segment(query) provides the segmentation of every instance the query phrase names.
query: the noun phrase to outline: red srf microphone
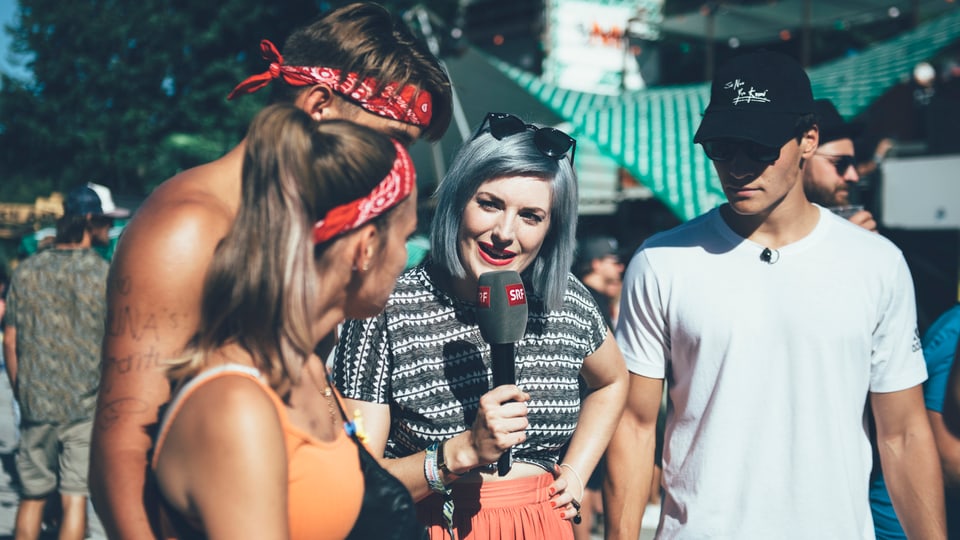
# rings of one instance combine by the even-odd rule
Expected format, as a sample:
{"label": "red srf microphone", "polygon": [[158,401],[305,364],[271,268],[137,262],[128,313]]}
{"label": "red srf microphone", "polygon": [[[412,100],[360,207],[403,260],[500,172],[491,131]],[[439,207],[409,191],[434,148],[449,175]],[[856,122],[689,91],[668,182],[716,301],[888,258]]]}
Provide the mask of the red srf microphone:
{"label": "red srf microphone", "polygon": [[[526,292],[519,274],[514,270],[488,272],[480,275],[477,292],[477,316],[479,329],[482,337],[491,347],[491,364],[494,386],[516,383],[515,370],[515,345],[525,334],[528,316]],[[512,465],[512,452],[508,449],[498,460],[498,475],[503,476],[508,473]]]}

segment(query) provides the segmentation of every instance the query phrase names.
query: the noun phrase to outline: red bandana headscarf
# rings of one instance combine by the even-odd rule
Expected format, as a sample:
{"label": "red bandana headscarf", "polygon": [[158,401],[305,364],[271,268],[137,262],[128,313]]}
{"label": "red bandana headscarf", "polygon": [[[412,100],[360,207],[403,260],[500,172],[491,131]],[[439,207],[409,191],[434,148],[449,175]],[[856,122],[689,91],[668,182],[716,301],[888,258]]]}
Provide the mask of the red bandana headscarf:
{"label": "red bandana headscarf", "polygon": [[330,210],[323,219],[315,223],[313,230],[314,245],[320,244],[340,234],[355,229],[381,215],[407,197],[412,191],[416,178],[412,161],[406,149],[396,141],[392,141],[396,151],[396,157],[389,173],[367,196],[336,207]]}
{"label": "red bandana headscarf", "polygon": [[358,74],[351,72],[341,81],[341,70],[323,67],[294,66],[284,65],[282,56],[273,44],[268,40],[261,40],[261,50],[263,58],[270,62],[269,69],[261,74],[253,75],[239,84],[226,98],[230,100],[239,95],[253,93],[268,85],[273,79],[282,78],[284,82],[293,86],[305,86],[317,84],[324,84],[366,110],[376,115],[421,127],[429,126],[432,115],[432,99],[430,93],[409,84],[400,89],[398,83],[387,83],[378,94],[374,91],[378,86],[378,81],[373,78],[367,78],[360,82]]}

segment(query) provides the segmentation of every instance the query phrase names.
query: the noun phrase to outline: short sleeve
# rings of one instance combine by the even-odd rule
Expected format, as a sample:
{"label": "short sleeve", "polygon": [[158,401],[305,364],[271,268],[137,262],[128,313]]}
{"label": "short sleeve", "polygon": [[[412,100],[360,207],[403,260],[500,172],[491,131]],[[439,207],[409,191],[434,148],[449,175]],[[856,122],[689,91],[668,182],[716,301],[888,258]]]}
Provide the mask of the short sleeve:
{"label": "short sleeve", "polygon": [[340,339],[337,345],[333,365],[333,376],[335,384],[344,397],[364,401],[381,404],[389,404],[391,389],[390,385],[391,373],[390,349],[386,331],[385,314],[364,320],[347,320],[343,325]]}
{"label": "short sleeve", "polygon": [[927,377],[917,325],[913,283],[906,263],[901,254],[893,269],[893,277],[883,290],[884,299],[878,304],[880,311],[873,337],[873,351],[870,388],[871,392],[892,392],[906,389],[924,382]]}
{"label": "short sleeve", "polygon": [[617,343],[620,348],[630,372],[650,378],[663,378],[665,374],[665,367],[669,354],[669,337],[667,327],[660,300],[660,288],[646,252],[641,249],[632,259],[625,273],[619,316],[615,337]]}
{"label": "short sleeve", "polygon": [[592,304],[592,312],[594,316],[591,326],[592,332],[590,346],[590,351],[588,355],[598,350],[606,338],[608,331],[609,331],[607,323],[595,301]]}
{"label": "short sleeve", "polygon": [[585,357],[590,355],[600,348],[606,338],[608,330],[607,322],[596,301],[585,285],[570,273],[568,281],[568,294],[572,293],[576,298],[578,304],[582,305],[574,314],[585,321],[589,334],[585,335],[587,339]]}
{"label": "short sleeve", "polygon": [[18,308],[18,282],[17,275],[15,272],[8,286],[6,297],[5,312],[3,320],[4,324],[13,327],[17,327],[16,319]]}

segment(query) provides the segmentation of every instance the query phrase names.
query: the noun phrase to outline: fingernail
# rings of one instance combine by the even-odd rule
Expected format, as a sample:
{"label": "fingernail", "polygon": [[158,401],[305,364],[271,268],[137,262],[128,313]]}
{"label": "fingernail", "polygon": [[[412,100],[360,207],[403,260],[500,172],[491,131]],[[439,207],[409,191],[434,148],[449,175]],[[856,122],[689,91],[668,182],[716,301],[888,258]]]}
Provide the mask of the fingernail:
{"label": "fingernail", "polygon": [[567,518],[567,516],[566,512],[562,512],[560,516],[562,520]]}
{"label": "fingernail", "polygon": [[549,495],[552,496],[556,494],[556,489],[552,487],[550,488],[549,489]]}
{"label": "fingernail", "polygon": [[556,507],[556,502],[554,501],[550,501],[550,505],[553,509],[554,508]]}

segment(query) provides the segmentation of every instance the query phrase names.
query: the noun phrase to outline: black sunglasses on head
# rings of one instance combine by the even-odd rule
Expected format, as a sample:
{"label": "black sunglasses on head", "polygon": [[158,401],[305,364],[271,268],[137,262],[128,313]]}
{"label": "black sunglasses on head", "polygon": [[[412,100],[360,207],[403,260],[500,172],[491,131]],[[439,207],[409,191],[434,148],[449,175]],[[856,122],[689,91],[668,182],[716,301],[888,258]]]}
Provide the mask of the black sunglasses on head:
{"label": "black sunglasses on head", "polygon": [[704,150],[708,157],[713,161],[722,162],[730,161],[740,152],[753,161],[765,163],[771,163],[776,161],[780,155],[780,146],[775,147],[764,145],[751,141],[732,139],[719,139],[715,140],[705,141],[701,143]]}
{"label": "black sunglasses on head", "polygon": [[511,135],[523,132],[528,129],[535,131],[533,141],[538,150],[544,155],[557,161],[567,155],[572,166],[576,148],[576,140],[563,131],[549,127],[539,127],[526,123],[521,119],[511,114],[489,112],[474,135],[474,139],[484,131],[485,126],[489,125],[490,134],[498,140]]}
{"label": "black sunglasses on head", "polygon": [[831,162],[839,176],[844,176],[850,167],[855,167],[856,163],[856,158],[852,155],[843,155],[823,154],[817,153],[816,155],[826,158],[827,160]]}

